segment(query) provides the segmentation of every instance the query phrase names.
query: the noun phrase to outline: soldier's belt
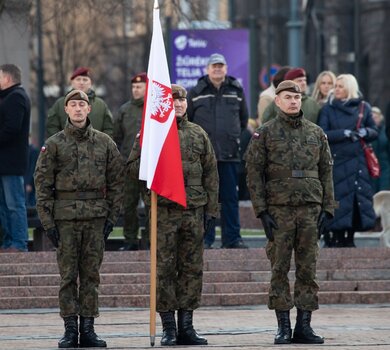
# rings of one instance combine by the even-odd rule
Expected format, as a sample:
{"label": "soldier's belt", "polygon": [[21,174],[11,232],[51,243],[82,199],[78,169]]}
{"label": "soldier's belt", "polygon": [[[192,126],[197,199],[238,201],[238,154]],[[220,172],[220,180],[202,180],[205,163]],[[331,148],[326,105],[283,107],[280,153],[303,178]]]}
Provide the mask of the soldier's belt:
{"label": "soldier's belt", "polygon": [[281,170],[277,171],[269,172],[267,176],[267,180],[271,180],[285,178],[318,178],[318,171],[314,170]]}
{"label": "soldier's belt", "polygon": [[61,200],[80,200],[99,199],[103,199],[106,197],[105,196],[103,192],[91,191],[78,191],[72,192],[56,191],[55,194],[55,198]]}
{"label": "soldier's belt", "polygon": [[184,182],[185,186],[202,186],[202,179],[198,178],[193,178],[195,179],[184,179]]}

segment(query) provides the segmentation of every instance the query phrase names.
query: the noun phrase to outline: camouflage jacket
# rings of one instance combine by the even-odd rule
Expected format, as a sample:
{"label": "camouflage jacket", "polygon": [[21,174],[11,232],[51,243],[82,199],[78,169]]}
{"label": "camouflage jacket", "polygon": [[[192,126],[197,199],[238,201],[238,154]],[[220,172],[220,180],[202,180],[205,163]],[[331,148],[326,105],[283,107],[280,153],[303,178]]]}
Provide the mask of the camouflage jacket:
{"label": "camouflage jacket", "polygon": [[280,109],[276,118],[266,123],[256,130],[249,145],[245,155],[247,174],[247,182],[256,216],[257,216],[270,205],[299,206],[314,203],[321,205],[322,209],[333,215],[335,205],[333,188],[332,171],[333,162],[326,135],[321,128],[304,118],[302,113],[297,117],[286,116]]}
{"label": "camouflage jacket", "polygon": [[113,138],[117,145],[121,153],[126,161],[130,153],[137,134],[140,130],[141,126],[143,109],[144,104],[144,100],[142,97],[141,99],[133,100],[127,102],[120,107],[115,117],[114,122],[114,127]]}
{"label": "camouflage jacket", "polygon": [[[100,98],[96,96],[94,90],[89,90],[88,95],[91,106],[91,111],[88,116],[88,117],[91,122],[94,129],[98,130],[112,136],[113,132],[113,118],[111,113],[106,103]],[[60,97],[49,110],[46,125],[46,136],[47,138],[64,129],[68,117],[64,109],[64,101],[65,97]]]}
{"label": "camouflage jacket", "polygon": [[113,140],[105,134],[94,129],[88,120],[88,127],[80,129],[75,127],[68,121],[64,130],[49,138],[42,148],[36,165],[34,177],[37,200],[37,209],[43,228],[48,229],[55,226],[55,220],[81,220],[99,217],[105,217],[110,221],[115,224],[120,213],[123,196],[123,171],[124,167],[123,160]]}
{"label": "camouflage jacket", "polygon": [[[216,157],[211,143],[206,133],[201,127],[196,124],[189,122],[186,114],[178,123],[178,128],[185,186],[186,191],[187,209],[195,208],[204,206],[206,213],[217,218],[218,210],[218,194],[219,182]],[[138,178],[140,157],[140,149],[139,138],[137,137],[127,163],[128,171],[131,177]],[[158,196],[158,206],[170,206],[179,208],[183,208],[175,203],[165,198]]]}

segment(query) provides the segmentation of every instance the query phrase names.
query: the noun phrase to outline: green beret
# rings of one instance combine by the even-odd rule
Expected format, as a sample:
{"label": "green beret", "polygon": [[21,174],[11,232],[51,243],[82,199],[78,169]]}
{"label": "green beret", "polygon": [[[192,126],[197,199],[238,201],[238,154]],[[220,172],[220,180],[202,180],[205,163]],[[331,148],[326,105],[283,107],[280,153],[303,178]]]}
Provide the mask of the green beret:
{"label": "green beret", "polygon": [[88,95],[84,92],[80,90],[72,90],[65,96],[64,105],[66,106],[69,101],[72,100],[81,100],[86,101],[89,105],[89,100]]}
{"label": "green beret", "polygon": [[172,89],[172,95],[173,99],[186,98],[187,94],[187,92],[185,88],[181,86],[176,84],[173,84],[171,85]]}
{"label": "green beret", "polygon": [[275,93],[277,96],[280,92],[285,91],[289,91],[295,93],[302,93],[300,88],[298,84],[291,80],[284,80],[286,81],[282,81],[277,87],[275,91]]}

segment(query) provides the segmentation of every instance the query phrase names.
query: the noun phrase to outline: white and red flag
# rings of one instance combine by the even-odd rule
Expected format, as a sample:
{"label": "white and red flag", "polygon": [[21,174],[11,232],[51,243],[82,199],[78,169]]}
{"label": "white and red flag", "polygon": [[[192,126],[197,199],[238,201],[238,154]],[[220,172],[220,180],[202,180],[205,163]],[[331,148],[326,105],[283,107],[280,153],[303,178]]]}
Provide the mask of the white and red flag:
{"label": "white and red flag", "polygon": [[172,93],[166,54],[159,15],[159,10],[157,1],[155,1],[153,16],[153,30],[150,55],[147,74],[148,78],[140,140],[141,144],[141,153],[139,178],[147,182],[147,187],[158,194],[186,207],[186,197],[184,183],[179,139],[173,103]]}

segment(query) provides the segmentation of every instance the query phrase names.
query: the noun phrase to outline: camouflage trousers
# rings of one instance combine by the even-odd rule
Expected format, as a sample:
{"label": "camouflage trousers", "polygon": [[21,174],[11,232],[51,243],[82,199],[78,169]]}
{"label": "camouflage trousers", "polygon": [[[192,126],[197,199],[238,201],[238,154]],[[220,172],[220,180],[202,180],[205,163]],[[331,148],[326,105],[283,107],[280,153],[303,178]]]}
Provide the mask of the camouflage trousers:
{"label": "camouflage trousers", "polygon": [[[126,243],[130,245],[138,244],[139,220],[137,210],[140,197],[142,198],[143,196],[142,188],[138,180],[130,179],[126,179],[124,187],[123,217],[123,232],[124,238]],[[149,208],[145,206],[146,221],[145,226],[145,231],[144,235],[146,240],[148,241],[149,233],[149,222],[148,218],[149,214]]]}
{"label": "camouflage trousers", "polygon": [[[321,209],[319,205],[309,205],[300,207],[278,206],[270,206],[268,209],[278,225],[278,230],[274,230],[274,242],[268,241],[266,248],[267,256],[271,263],[271,268],[272,272],[268,305],[269,309],[282,310],[290,310],[294,306],[299,309],[311,311],[318,309],[318,293],[319,287],[316,281],[316,265],[319,252],[317,229],[317,221]],[[295,271],[294,298],[291,297],[288,275],[293,251],[294,251]]]}
{"label": "camouflage trousers", "polygon": [[57,261],[61,279],[60,283],[59,298],[60,313],[61,317],[65,317],[75,315],[80,315],[84,317],[99,317],[98,302],[98,289],[100,281],[99,271],[103,260],[104,248],[104,243],[103,230],[105,218],[96,218],[92,220],[62,221],[64,220],[55,221],[60,235],[59,247],[57,250]]}
{"label": "camouflage trousers", "polygon": [[203,225],[204,207],[186,210],[158,207],[157,240],[157,312],[171,311],[179,309],[193,310],[199,307],[201,298],[203,271],[203,238],[204,230]]}

